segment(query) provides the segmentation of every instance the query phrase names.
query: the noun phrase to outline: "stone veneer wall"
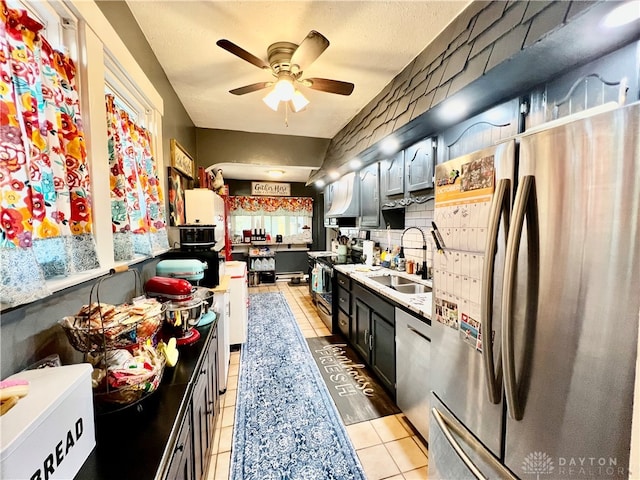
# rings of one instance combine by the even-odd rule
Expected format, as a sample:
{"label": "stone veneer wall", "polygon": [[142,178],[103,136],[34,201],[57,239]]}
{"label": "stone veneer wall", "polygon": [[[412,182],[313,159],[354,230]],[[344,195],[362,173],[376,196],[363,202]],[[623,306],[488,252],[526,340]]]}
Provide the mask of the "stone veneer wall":
{"label": "stone veneer wall", "polygon": [[[408,132],[404,147],[433,131],[425,131],[432,125],[420,125],[419,117],[445,100],[482,77],[499,65],[504,65],[520,52],[532,46],[549,34],[569,24],[583,12],[599,3],[583,1],[498,1],[492,2],[476,1],[471,4],[420,54],[332,139],[322,169],[318,174],[340,166],[369,149],[392,132],[408,131],[417,128],[423,132]],[[558,69],[570,67],[569,61],[577,62],[584,59],[567,57],[552,68]],[[532,78],[550,73],[550,67],[546,73],[539,64],[527,74]],[[500,82],[508,83],[509,79],[497,78],[495,90],[506,88]],[[523,65],[511,65],[512,69],[520,69]],[[517,71],[520,77],[526,72]],[[486,92],[486,97],[491,97],[492,93]]]}

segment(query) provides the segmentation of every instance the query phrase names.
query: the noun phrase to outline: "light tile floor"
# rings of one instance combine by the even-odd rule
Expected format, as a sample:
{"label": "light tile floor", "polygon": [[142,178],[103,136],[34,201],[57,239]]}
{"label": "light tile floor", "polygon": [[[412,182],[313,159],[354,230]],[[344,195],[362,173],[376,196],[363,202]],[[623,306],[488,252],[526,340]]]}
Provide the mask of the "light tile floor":
{"label": "light tile floor", "polygon": [[[428,453],[424,441],[416,433],[404,415],[398,414],[346,426],[347,432],[360,460],[368,480],[423,480],[427,478]],[[218,418],[208,473],[207,480],[227,480],[229,476],[240,356],[240,351],[231,352],[229,375],[226,393],[221,398],[221,414]],[[330,332],[319,317],[311,300],[307,286],[290,287],[287,282],[278,282],[272,286],[251,287],[249,293],[280,292],[284,294],[302,332],[305,337],[328,336]]]}

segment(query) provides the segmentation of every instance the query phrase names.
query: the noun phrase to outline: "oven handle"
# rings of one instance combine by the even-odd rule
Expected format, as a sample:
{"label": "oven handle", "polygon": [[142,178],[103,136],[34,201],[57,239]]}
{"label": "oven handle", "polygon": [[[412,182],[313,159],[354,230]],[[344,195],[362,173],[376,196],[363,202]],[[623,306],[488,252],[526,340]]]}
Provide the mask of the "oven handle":
{"label": "oven handle", "polygon": [[325,313],[326,315],[331,316],[332,314],[331,310],[326,306],[324,302],[320,301],[317,302],[317,307]]}

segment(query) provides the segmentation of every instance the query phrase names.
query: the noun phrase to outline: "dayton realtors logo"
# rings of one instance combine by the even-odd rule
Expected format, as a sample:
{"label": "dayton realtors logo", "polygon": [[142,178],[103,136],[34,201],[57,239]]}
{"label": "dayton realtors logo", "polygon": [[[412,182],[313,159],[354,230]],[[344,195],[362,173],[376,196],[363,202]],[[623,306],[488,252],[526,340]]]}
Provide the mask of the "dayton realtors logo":
{"label": "dayton realtors logo", "polygon": [[554,473],[554,463],[551,457],[544,452],[530,452],[525,458],[523,462],[522,469],[525,474],[535,474],[537,480],[539,480],[541,475],[548,475]]}
{"label": "dayton realtors logo", "polygon": [[536,480],[540,480],[541,476],[553,474],[554,477],[570,478],[573,476],[582,478],[586,477],[599,478],[626,478],[626,469],[618,465],[617,457],[559,457],[555,458],[548,455],[546,452],[530,452],[524,459],[522,465],[522,469],[525,474],[536,475]]}

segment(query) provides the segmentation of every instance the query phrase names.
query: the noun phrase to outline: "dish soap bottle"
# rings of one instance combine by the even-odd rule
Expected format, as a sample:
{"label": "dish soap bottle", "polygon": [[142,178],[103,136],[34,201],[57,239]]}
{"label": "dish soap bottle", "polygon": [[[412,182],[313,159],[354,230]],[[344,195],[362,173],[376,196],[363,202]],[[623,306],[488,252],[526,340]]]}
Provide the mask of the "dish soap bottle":
{"label": "dish soap bottle", "polygon": [[406,265],[406,260],[404,254],[403,247],[401,247],[399,253],[397,257],[397,270],[400,271],[405,271]]}

